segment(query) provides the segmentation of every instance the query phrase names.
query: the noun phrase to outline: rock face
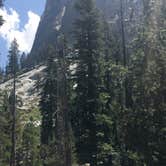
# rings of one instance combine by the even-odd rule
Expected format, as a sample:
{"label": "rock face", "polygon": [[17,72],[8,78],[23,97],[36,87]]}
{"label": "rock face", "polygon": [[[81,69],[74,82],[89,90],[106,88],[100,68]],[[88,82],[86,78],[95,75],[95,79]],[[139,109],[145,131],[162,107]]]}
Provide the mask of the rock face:
{"label": "rock face", "polygon": [[[71,0],[47,0],[46,3],[45,9],[43,15],[41,16],[41,20],[39,24],[39,25],[34,42],[30,55],[30,62],[35,63],[31,65],[36,65],[41,59],[45,59],[45,57],[46,56],[41,54],[43,54],[43,50],[46,50],[49,45],[55,45],[56,40],[59,33],[62,29],[64,16],[65,18],[66,16],[66,11],[68,7],[71,3]],[[40,57],[44,56],[43,58]]]}
{"label": "rock face", "polygon": [[[56,41],[58,34],[62,32],[70,39],[73,26],[73,23],[78,14],[76,12],[74,6],[76,0],[47,0],[45,10],[41,18],[41,19],[36,36],[33,47],[31,51],[31,58],[37,60],[42,58],[38,58],[39,55],[40,57],[43,51],[43,48],[47,48],[49,44],[56,44]],[[113,23],[114,23],[118,22],[119,16],[120,4],[120,0],[96,0],[96,4],[97,6],[100,10],[102,14],[103,15],[104,15],[108,22]],[[127,0],[122,2],[124,2],[124,8],[126,17],[129,17],[132,13],[132,17],[134,16],[133,11],[139,11],[140,1],[142,0]],[[137,9],[135,10],[130,10],[132,9]],[[136,14],[137,18],[138,14]]]}
{"label": "rock face", "polygon": [[[16,92],[18,104],[17,107],[21,110],[32,110],[38,108],[39,103],[40,99],[41,96],[40,96],[42,88],[43,83],[44,81],[44,77],[46,73],[45,71],[46,67],[45,65],[38,65],[27,71],[22,71],[22,73],[18,73],[16,81]],[[5,91],[9,93],[10,94],[13,87],[13,79],[9,79],[9,80],[5,82],[0,84],[0,92],[3,91]],[[72,64],[69,68],[69,73],[70,71],[71,75],[75,74],[75,69],[77,65],[76,64]]]}
{"label": "rock face", "polygon": [[[24,110],[30,110],[38,107],[38,105],[40,97],[40,93],[41,89],[39,88],[40,86],[37,87],[38,83],[39,83],[42,81],[44,73],[45,66],[37,66],[33,69],[20,75],[19,74],[16,80],[16,92],[18,103],[18,105],[19,109]],[[0,90],[4,91],[4,90],[10,93],[12,88],[13,79],[10,79],[4,83],[0,84]]]}

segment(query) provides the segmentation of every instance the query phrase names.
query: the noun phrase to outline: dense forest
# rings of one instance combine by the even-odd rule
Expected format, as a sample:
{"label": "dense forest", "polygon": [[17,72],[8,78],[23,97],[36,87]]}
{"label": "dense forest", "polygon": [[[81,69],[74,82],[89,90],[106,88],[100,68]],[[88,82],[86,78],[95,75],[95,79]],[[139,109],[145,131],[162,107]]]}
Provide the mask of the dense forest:
{"label": "dense forest", "polygon": [[[31,53],[27,55],[19,51],[19,46],[16,39],[11,43],[8,54],[8,63],[5,69],[0,69],[0,128],[1,132],[0,139],[0,166],[93,166],[166,166],[166,5],[165,0],[138,0],[142,6],[136,7],[130,8],[130,13],[126,8],[126,3],[132,3],[124,0],[119,0],[117,4],[119,10],[116,23],[108,21],[104,14],[96,5],[95,0],[74,0],[73,10],[77,11],[77,16],[72,23],[72,31],[69,36],[66,32],[57,31],[54,42],[49,42],[49,45],[42,46],[36,55]],[[35,70],[39,66],[44,66],[44,70],[40,75],[40,80],[37,76],[34,88],[28,91],[33,91],[40,97],[36,107],[31,106],[27,110],[21,108],[25,100],[21,99],[22,93],[18,96],[17,85],[21,79],[24,79],[22,74]],[[7,82],[10,82],[10,88],[6,89],[3,85]],[[3,25],[3,18],[0,16],[0,25]],[[0,6],[2,7],[2,3],[0,0]]]}

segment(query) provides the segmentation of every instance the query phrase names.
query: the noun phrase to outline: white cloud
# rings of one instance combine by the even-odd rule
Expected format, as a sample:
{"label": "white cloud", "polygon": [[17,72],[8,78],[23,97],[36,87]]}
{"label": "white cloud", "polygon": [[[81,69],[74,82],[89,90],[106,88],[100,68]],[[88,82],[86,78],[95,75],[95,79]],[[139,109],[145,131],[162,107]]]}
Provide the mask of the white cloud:
{"label": "white cloud", "polygon": [[4,7],[4,9],[0,9],[0,15],[2,15],[5,21],[2,27],[0,27],[0,37],[1,37],[6,40],[8,49],[9,47],[11,42],[12,42],[14,38],[16,38],[19,45],[19,50],[23,52],[28,52],[31,50],[32,46],[35,36],[40,19],[40,16],[39,16],[31,11],[28,11],[27,13],[28,17],[28,21],[27,22],[21,30],[20,27],[20,21],[19,15],[14,9],[10,8],[8,12]]}

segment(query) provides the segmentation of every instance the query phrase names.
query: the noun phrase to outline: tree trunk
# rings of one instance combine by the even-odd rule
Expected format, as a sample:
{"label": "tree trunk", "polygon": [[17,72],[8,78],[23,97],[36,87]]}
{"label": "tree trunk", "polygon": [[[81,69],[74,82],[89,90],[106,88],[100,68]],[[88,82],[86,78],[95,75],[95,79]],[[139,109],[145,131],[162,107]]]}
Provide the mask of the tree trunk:
{"label": "tree trunk", "polygon": [[[124,19],[124,7],[123,2],[124,1],[120,0],[120,20],[121,28],[122,44],[122,53],[123,65],[125,69],[127,65],[127,58],[126,45],[125,34]],[[126,98],[127,86],[126,88],[127,84],[126,79],[124,81],[122,96],[122,101],[121,101],[123,109],[124,108],[126,108]]]}
{"label": "tree trunk", "polygon": [[57,97],[58,103],[57,101],[58,109],[58,125],[57,123],[58,129],[58,136],[60,141],[58,146],[58,150],[60,155],[61,160],[63,161],[62,166],[71,166],[71,146],[70,123],[68,105],[68,101],[67,82],[67,68],[65,62],[64,48],[61,48],[61,49],[58,54],[58,58],[57,73]]}
{"label": "tree trunk", "polygon": [[11,146],[11,151],[10,166],[15,166],[16,164],[16,132],[15,134],[16,126],[16,69],[15,62],[15,58],[13,55],[12,73],[13,71],[13,90],[11,98],[11,109],[12,119],[11,138],[12,148]]}

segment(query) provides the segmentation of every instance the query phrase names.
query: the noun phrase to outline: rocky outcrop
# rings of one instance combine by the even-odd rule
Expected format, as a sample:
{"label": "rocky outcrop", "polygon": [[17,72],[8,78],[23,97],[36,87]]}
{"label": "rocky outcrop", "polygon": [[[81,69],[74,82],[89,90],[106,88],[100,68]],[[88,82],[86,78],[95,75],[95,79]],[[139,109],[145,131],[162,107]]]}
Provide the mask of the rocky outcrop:
{"label": "rocky outcrop", "polygon": [[[23,73],[23,74],[18,75],[16,81],[16,92],[18,104],[18,108],[22,110],[31,110],[38,107],[38,104],[40,99],[40,95],[41,89],[39,85],[43,79],[44,72],[45,66],[37,66],[33,68],[33,69]],[[0,85],[0,90],[2,91],[6,91],[10,93],[13,87],[12,84],[13,83],[13,79],[11,79],[1,84]]]}
{"label": "rocky outcrop", "polygon": [[[72,41],[72,33],[73,23],[78,14],[76,12],[74,6],[76,0],[47,0],[45,10],[41,18],[41,19],[36,36],[31,52],[30,57],[34,60],[32,61],[38,63],[36,62],[41,61],[38,59],[42,59],[41,56],[43,56],[43,60],[45,55],[43,55],[43,49],[47,48],[50,44],[55,45],[58,34],[62,32]],[[112,24],[116,24],[119,20],[120,0],[96,0],[96,4],[97,6],[100,10],[102,15],[104,15],[107,21]],[[125,1],[124,5],[125,15],[126,18],[132,17],[138,18],[138,13],[140,4],[140,0],[133,0],[129,1]],[[136,12],[135,16],[133,11],[137,11]]]}
{"label": "rocky outcrop", "polygon": [[[39,103],[40,99],[41,96],[40,96],[42,88],[44,81],[45,72],[46,66],[44,65],[38,65],[27,71],[21,71],[21,73],[17,73],[16,84],[16,93],[18,104],[19,105],[17,105],[20,110],[33,110],[34,108],[38,108]],[[12,90],[13,86],[13,79],[10,79],[0,84],[0,92],[3,91],[5,91],[9,93],[10,94]],[[75,74],[76,64],[72,64],[69,68],[70,75],[74,75]]]}
{"label": "rocky outcrop", "polygon": [[31,52],[32,57],[35,59],[38,59],[36,58],[35,58],[39,53],[51,43],[53,43],[55,42],[60,29],[62,25],[62,20],[65,14],[66,10],[66,6],[68,5],[69,1],[70,0],[47,0],[45,10],[42,16],[41,15],[41,20],[38,28],[33,46]]}

